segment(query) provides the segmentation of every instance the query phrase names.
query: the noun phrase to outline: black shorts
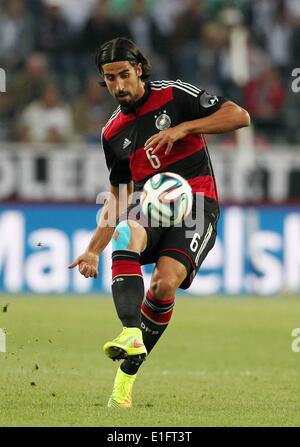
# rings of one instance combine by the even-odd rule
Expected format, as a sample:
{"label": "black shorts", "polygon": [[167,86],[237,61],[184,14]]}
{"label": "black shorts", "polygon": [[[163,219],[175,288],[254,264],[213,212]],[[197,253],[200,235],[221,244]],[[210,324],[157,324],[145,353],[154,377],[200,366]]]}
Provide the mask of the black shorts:
{"label": "black shorts", "polygon": [[[195,211],[193,208],[194,225],[189,224],[184,226],[164,227],[148,227],[143,220],[139,222],[143,225],[147,233],[147,244],[141,255],[141,264],[144,265],[154,263],[162,256],[167,256],[177,260],[186,267],[187,275],[185,279],[178,288],[185,289],[189,288],[201,265],[209,252],[213,247],[215,243],[217,232],[217,218],[204,208],[204,210],[196,221],[195,216]],[[124,214],[120,217],[120,221],[127,218],[132,219],[129,206],[125,216]]]}
{"label": "black shorts", "polygon": [[190,228],[188,230],[184,227],[154,228],[145,227],[148,237],[147,245],[145,249],[141,254],[141,264],[144,265],[156,262],[161,256],[168,256],[178,261],[186,267],[187,275],[185,279],[178,288],[185,289],[189,288],[200,267],[207,255],[214,245],[216,238],[216,225],[207,214],[204,214],[204,221],[201,230]]}

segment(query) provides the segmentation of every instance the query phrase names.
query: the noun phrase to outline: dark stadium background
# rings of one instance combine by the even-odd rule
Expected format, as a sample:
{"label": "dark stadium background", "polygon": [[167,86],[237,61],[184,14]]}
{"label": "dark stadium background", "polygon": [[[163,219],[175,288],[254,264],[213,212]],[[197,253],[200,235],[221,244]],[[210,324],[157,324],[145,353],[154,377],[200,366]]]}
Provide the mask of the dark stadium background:
{"label": "dark stadium background", "polygon": [[[176,305],[174,323],[147,367],[136,397],[143,424],[200,425],[299,425],[298,383],[299,340],[300,246],[300,1],[294,0],[0,0],[0,326],[6,335],[6,352],[0,352],[0,425],[96,425],[135,425],[129,416],[102,416],[114,373],[113,366],[99,355],[99,346],[120,327],[110,297],[110,246],[100,257],[100,274],[97,280],[87,279],[66,267],[85,247],[93,232],[100,207],[96,202],[98,193],[108,190],[108,176],[100,141],[101,129],[116,107],[105,88],[101,88],[93,57],[94,49],[104,41],[120,36],[132,38],[150,58],[153,68],[152,79],[180,79],[236,102],[250,112],[253,126],[233,133],[206,136],[214,168],[222,210],[216,245],[205,261],[191,288],[180,297]],[[187,334],[200,351],[196,357],[182,334]],[[151,265],[144,269],[146,286],[150,281]],[[174,396],[166,393],[165,387],[174,383]]]}
{"label": "dark stadium background", "polygon": [[[1,225],[0,287],[3,292],[80,292],[109,289],[109,284],[99,281],[94,285],[62,269],[84,246],[95,225],[98,208],[95,204],[98,192],[108,189],[107,174],[99,136],[102,127],[114,109],[114,103],[105,89],[98,86],[99,79],[93,59],[93,52],[99,43],[121,35],[134,39],[151,59],[153,68],[153,79],[181,79],[233,100],[248,110],[252,119],[252,128],[228,134],[207,136],[224,211],[219,227],[219,238],[214,251],[203,268],[203,287],[200,282],[191,289],[192,293],[262,293],[299,292],[300,284],[298,248],[299,242],[300,157],[298,152],[300,139],[298,118],[300,81],[299,56],[299,2],[291,0],[234,0],[230,1],[214,0],[131,1],[123,0],[11,0],[1,2],[0,29],[0,66],[6,82],[0,97],[0,171]],[[61,265],[45,264],[44,253],[48,250],[61,252]],[[36,240],[40,238],[43,245],[36,247]],[[110,263],[108,254],[102,263]]]}

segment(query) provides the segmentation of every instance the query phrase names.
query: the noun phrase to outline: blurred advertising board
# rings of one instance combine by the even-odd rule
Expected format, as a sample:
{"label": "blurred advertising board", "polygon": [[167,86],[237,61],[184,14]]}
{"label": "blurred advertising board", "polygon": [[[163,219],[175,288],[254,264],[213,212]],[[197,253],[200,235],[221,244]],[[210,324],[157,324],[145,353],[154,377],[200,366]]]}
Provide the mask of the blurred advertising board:
{"label": "blurred advertising board", "polygon": [[[98,193],[109,190],[108,172],[103,151],[97,145],[91,146],[73,145],[69,148],[45,145],[22,145],[5,143],[0,143],[0,200],[9,201],[14,200],[22,202],[31,201],[48,202],[89,203],[93,204]],[[290,201],[300,201],[300,153],[289,146],[274,147],[270,150],[257,149],[253,154],[252,163],[246,162],[243,157],[239,157],[236,149],[230,150],[222,146],[212,145],[210,152],[218,187],[219,196],[222,201],[238,203],[244,203],[248,201],[252,203],[270,202],[278,204]]]}
{"label": "blurred advertising board", "polygon": [[[111,246],[107,247],[100,257],[98,279],[86,279],[76,271],[67,269],[68,264],[85,249],[96,225],[96,216],[100,209],[93,205],[57,205],[1,204],[0,209],[0,292],[5,293],[33,293],[40,294],[57,293],[110,293],[111,279]],[[300,206],[263,206],[257,207],[235,206],[223,207],[218,226],[218,237],[216,243],[187,292],[195,295],[232,294],[258,294],[269,295],[281,293],[300,293]],[[146,288],[149,284],[153,265],[143,268]]]}

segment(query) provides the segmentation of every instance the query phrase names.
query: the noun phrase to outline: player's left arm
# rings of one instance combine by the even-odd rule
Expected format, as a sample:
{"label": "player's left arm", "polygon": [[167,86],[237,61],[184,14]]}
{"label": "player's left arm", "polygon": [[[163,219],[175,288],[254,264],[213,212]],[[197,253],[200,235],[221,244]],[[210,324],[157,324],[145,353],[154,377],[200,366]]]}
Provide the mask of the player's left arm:
{"label": "player's left arm", "polygon": [[207,116],[183,122],[174,127],[161,131],[148,139],[145,144],[145,150],[146,150],[153,146],[152,154],[156,153],[161,147],[166,146],[165,154],[170,152],[175,142],[190,134],[216,134],[228,132],[236,130],[240,128],[249,126],[251,122],[250,117],[247,111],[232,101],[227,101],[222,104],[218,110]]}

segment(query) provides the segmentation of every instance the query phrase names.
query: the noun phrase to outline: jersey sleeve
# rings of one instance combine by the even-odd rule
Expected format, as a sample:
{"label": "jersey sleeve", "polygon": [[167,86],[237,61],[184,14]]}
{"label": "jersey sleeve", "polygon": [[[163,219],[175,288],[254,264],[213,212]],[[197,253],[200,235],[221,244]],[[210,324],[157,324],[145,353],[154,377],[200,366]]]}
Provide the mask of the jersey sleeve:
{"label": "jersey sleeve", "polygon": [[177,80],[176,83],[178,87],[177,90],[177,94],[179,94],[183,103],[183,109],[190,119],[204,118],[214,113],[220,109],[221,105],[228,101],[227,99],[221,96],[214,95],[206,91],[187,83]]}
{"label": "jersey sleeve", "polygon": [[129,158],[119,159],[115,156],[114,151],[110,148],[109,144],[102,133],[101,139],[107,167],[110,173],[109,176],[110,183],[114,186],[117,186],[121,184],[125,184],[130,183],[132,178],[130,169],[129,164]]}

